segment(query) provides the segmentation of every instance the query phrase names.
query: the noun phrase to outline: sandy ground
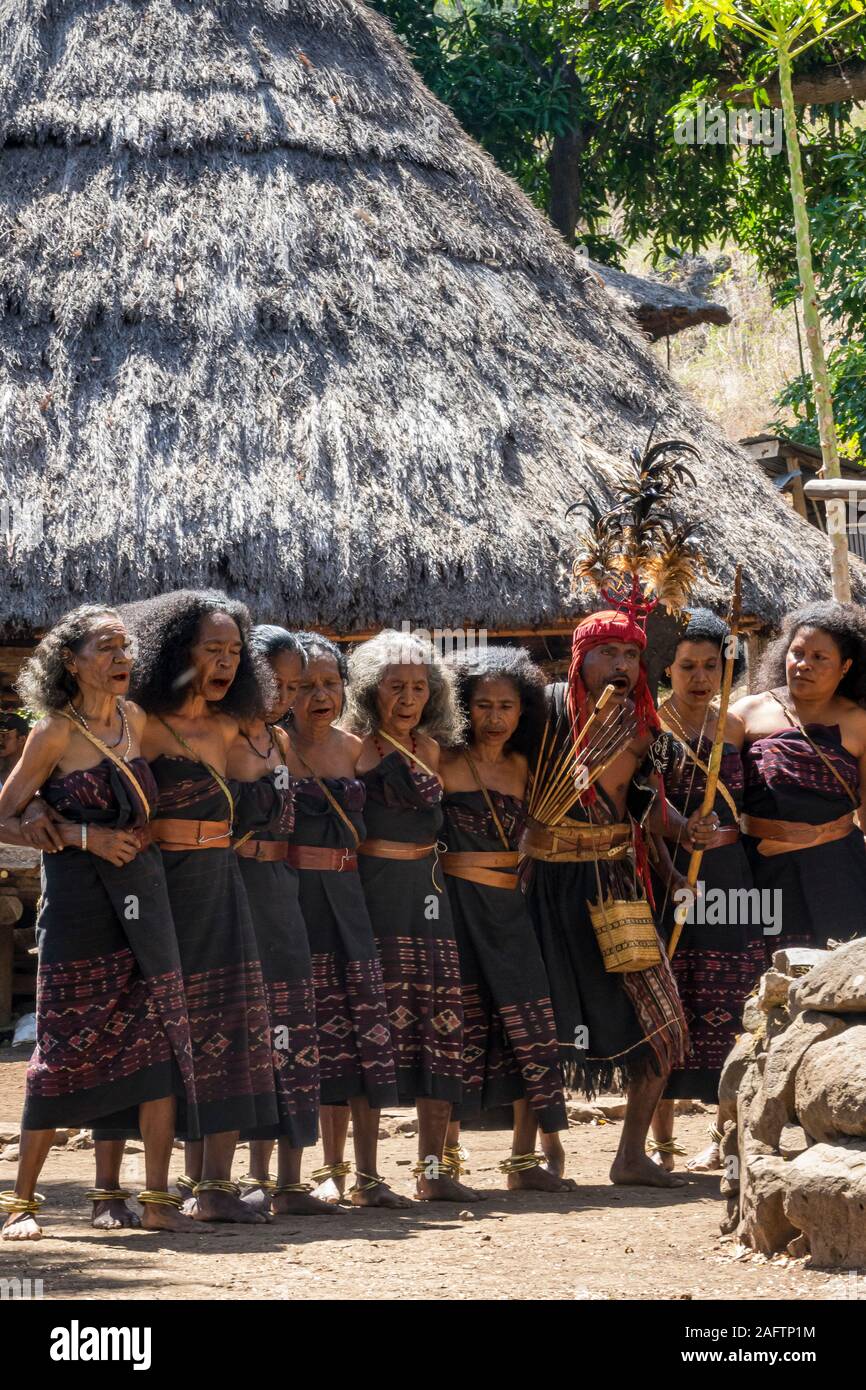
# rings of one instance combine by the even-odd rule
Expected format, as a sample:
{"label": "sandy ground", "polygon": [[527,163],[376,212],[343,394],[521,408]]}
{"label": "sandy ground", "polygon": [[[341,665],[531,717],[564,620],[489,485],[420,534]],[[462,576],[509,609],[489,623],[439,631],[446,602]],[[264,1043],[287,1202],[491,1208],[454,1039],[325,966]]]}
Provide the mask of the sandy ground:
{"label": "sandy ground", "polygon": [[[575,1125],[564,1138],[578,1192],[564,1196],[507,1193],[496,1164],[509,1148],[506,1134],[480,1130],[466,1135],[472,1181],[487,1192],[488,1200],[472,1209],[424,1203],[402,1212],[354,1211],[328,1218],[282,1218],[259,1228],[218,1226],[179,1237],[141,1231],[98,1233],[89,1227],[82,1193],[93,1181],[93,1150],[52,1149],[43,1176],[45,1239],[23,1248],[0,1241],[0,1278],[42,1278],[45,1299],[461,1299],[746,1299],[841,1300],[852,1296],[849,1276],[808,1269],[800,1262],[743,1257],[732,1239],[718,1235],[723,1206],[714,1177],[699,1177],[677,1193],[612,1188],[606,1177],[621,1131],[619,1123]],[[27,1050],[0,1049],[0,1132],[14,1130],[19,1122]],[[380,1142],[380,1169],[400,1192],[411,1193],[415,1138],[395,1133]],[[680,1116],[676,1134],[692,1153],[706,1143],[706,1114]],[[144,1185],[140,1154],[134,1152],[125,1161],[124,1182]],[[0,1190],[10,1187],[15,1165],[0,1158]],[[383,1126],[393,1130],[405,1111],[384,1115]],[[246,1151],[237,1157],[236,1176],[246,1171]],[[176,1150],[172,1173],[182,1173],[182,1151]],[[305,1172],[322,1161],[311,1153]]]}

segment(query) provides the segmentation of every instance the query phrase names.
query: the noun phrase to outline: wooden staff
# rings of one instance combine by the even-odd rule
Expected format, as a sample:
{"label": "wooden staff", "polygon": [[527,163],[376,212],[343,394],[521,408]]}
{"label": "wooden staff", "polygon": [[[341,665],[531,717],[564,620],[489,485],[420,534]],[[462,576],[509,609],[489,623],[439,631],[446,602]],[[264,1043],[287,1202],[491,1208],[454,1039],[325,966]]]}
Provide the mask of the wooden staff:
{"label": "wooden staff", "polygon": [[[722,758],[726,722],[737,652],[741,610],[741,566],[737,565],[729,619],[730,634],[721,690],[717,726],[709,759],[705,793],[701,808],[701,817],[707,817],[714,808]],[[673,959],[691,904],[695,899],[695,891],[704,851],[699,848],[692,851],[687,872],[687,885],[691,890],[691,900],[687,897],[675,908],[674,925],[667,951],[669,959]]]}

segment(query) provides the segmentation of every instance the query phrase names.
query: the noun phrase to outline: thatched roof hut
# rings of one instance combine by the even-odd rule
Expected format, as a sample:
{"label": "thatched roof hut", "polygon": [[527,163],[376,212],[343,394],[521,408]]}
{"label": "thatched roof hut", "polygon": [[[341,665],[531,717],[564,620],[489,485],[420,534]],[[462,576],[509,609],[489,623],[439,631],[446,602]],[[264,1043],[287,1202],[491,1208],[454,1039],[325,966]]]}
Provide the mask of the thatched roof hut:
{"label": "thatched roof hut", "polygon": [[705,323],[721,326],[730,325],[731,315],[726,306],[687,289],[679,288],[658,276],[639,276],[590,261],[589,265],[596,273],[620,310],[631,316],[652,341],[675,335],[689,328]]}
{"label": "thatched roof hut", "polygon": [[[677,387],[558,235],[427,91],[384,20],[357,0],[238,0],[188,5],[165,0],[4,0],[0,21],[0,454],[11,520],[0,607],[8,638],[37,629],[83,598],[128,600],[182,584],[216,584],[249,601],[258,616],[349,631],[389,622],[484,623],[489,629],[554,626],[578,609],[568,581],[576,537],[564,510],[586,487],[601,495],[614,469],[661,415],[664,433],[693,440],[703,453],[698,494],[683,500],[683,512],[702,518],[710,575],[702,597],[721,602],[738,559],[746,565],[746,607],[768,622],[795,601],[830,592],[827,543],[779,500],[768,482]],[[17,525],[41,510],[42,532]]]}

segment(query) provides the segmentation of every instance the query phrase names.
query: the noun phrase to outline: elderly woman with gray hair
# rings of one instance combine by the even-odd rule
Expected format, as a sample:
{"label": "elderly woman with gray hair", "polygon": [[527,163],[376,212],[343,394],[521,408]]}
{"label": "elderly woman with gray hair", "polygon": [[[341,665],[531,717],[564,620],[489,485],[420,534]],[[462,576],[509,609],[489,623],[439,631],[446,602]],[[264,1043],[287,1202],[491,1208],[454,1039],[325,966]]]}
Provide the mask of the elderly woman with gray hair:
{"label": "elderly woman with gray hair", "polygon": [[363,741],[356,768],[367,792],[365,819],[367,838],[359,847],[361,877],[381,959],[401,1104],[416,1104],[419,1124],[419,1158],[414,1170],[419,1199],[468,1202],[479,1196],[459,1181],[443,1157],[451,1108],[462,1096],[463,1017],[459,961],[452,918],[439,860],[439,837],[443,821],[439,742],[458,742],[463,726],[454,695],[453,678],[429,643],[406,633],[387,630],[355,648],[350,657],[346,726]]}

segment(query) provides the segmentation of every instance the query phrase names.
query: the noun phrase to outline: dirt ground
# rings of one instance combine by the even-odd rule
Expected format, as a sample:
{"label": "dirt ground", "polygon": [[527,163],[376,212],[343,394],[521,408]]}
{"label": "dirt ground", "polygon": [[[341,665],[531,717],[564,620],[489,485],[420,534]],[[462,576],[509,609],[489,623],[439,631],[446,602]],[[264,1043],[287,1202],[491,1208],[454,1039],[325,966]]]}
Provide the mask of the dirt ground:
{"label": "dirt ground", "polygon": [[[851,1297],[851,1279],[783,1259],[770,1263],[738,1250],[732,1238],[718,1235],[723,1206],[714,1177],[695,1177],[688,1187],[674,1193],[611,1187],[606,1176],[618,1141],[620,1123],[574,1125],[564,1139],[578,1192],[564,1196],[507,1193],[496,1164],[508,1152],[508,1135],[493,1130],[467,1133],[472,1181],[487,1192],[489,1200],[472,1208],[420,1204],[408,1211],[351,1211],[329,1218],[281,1218],[264,1227],[215,1226],[183,1237],[141,1232],[98,1233],[89,1227],[82,1193],[93,1181],[93,1150],[52,1149],[42,1177],[45,1239],[24,1248],[0,1241],[0,1278],[42,1278],[45,1299],[335,1299],[339,1300],[492,1299],[616,1300],[621,1299],[838,1299]],[[15,1131],[19,1121],[28,1049],[0,1049],[0,1132]],[[415,1138],[394,1132],[380,1143],[380,1169],[399,1191],[410,1194]],[[676,1134],[692,1153],[706,1143],[707,1114],[680,1116]],[[132,1151],[125,1161],[123,1180],[134,1188],[144,1183],[140,1154]],[[15,1165],[0,1158],[0,1190],[11,1186]],[[391,1130],[412,1112],[388,1111],[382,1127]],[[246,1150],[238,1152],[236,1176],[246,1171]],[[172,1174],[182,1173],[182,1151],[176,1150]],[[321,1162],[320,1155],[309,1155],[305,1172]]]}

